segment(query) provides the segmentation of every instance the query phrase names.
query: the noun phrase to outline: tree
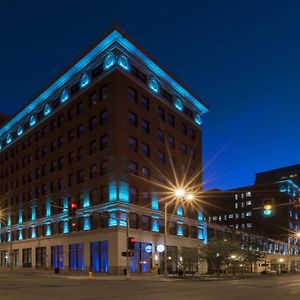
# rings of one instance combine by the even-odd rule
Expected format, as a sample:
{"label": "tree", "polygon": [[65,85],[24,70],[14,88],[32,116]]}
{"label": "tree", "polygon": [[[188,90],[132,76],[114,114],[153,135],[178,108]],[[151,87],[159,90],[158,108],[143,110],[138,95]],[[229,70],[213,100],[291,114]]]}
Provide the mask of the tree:
{"label": "tree", "polygon": [[259,240],[256,238],[248,238],[243,243],[244,248],[243,253],[245,260],[245,261],[249,263],[251,268],[251,272],[253,272],[253,266],[256,267],[257,262],[264,260],[266,256],[266,253],[262,251],[259,250],[259,249],[261,245],[261,240]]}
{"label": "tree", "polygon": [[186,273],[186,271],[193,272],[197,270],[199,261],[200,259],[199,250],[196,248],[181,248],[179,251],[179,256],[178,265],[179,267],[183,272],[184,277]]}
{"label": "tree", "polygon": [[216,239],[211,239],[208,244],[202,246],[200,253],[201,258],[206,260],[211,267],[216,271],[218,276],[220,275],[220,271],[221,267],[223,264],[227,264],[230,262],[230,258],[233,254],[237,257],[240,253],[240,244],[236,241]]}

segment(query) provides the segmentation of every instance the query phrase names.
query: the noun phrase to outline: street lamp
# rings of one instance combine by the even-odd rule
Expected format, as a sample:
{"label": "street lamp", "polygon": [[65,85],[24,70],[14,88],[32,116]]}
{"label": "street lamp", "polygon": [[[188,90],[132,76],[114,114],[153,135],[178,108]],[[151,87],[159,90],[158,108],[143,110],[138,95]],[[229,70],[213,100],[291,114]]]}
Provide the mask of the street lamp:
{"label": "street lamp", "polygon": [[[164,252],[164,276],[166,279],[168,275],[167,268],[167,225],[167,217],[168,201],[165,201],[165,205],[164,210],[165,214],[164,219],[164,243],[165,247]],[[185,199],[189,201],[190,201],[194,199],[194,195],[191,193],[186,194],[186,191],[182,188],[176,188],[174,191],[174,196],[182,201]]]}

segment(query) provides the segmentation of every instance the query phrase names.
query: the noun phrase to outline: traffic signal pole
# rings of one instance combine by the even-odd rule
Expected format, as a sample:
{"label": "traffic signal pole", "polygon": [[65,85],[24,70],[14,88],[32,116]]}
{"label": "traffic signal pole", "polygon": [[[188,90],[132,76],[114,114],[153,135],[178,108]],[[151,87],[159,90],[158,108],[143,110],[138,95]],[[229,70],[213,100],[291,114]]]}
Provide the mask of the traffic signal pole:
{"label": "traffic signal pole", "polygon": [[131,279],[130,266],[129,248],[128,246],[129,232],[129,218],[126,218],[126,243],[127,247],[125,248],[127,248],[126,263],[126,279],[129,280]]}

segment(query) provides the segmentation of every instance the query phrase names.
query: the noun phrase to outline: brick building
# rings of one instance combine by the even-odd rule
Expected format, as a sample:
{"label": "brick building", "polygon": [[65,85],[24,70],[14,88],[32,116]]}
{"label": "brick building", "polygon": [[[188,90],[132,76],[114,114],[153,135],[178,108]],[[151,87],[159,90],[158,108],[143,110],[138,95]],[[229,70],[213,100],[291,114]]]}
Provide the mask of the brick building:
{"label": "brick building", "polygon": [[[182,178],[186,174],[186,181],[193,177],[195,184],[201,185],[203,178],[195,173],[202,168],[201,118],[208,110],[203,101],[166,71],[160,65],[116,25],[105,34],[89,49],[47,86],[42,93],[33,99],[0,128],[0,188],[1,236],[0,251],[2,268],[9,264],[10,251],[14,267],[50,268],[59,267],[65,270],[91,270],[95,272],[121,273],[127,261],[120,253],[126,249],[126,219],[130,219],[130,234],[136,238],[135,255],[131,260],[131,271],[144,273],[162,262],[162,253],[157,252],[157,246],[163,243],[164,221],[164,192],[172,193],[176,183],[175,177]],[[167,253],[176,253],[179,247],[197,247],[206,240],[206,225],[202,217],[202,212],[186,208],[185,203],[178,201],[177,205],[169,205]],[[68,204],[75,200],[78,206],[75,218],[69,217]],[[189,167],[190,159],[193,167]]]}

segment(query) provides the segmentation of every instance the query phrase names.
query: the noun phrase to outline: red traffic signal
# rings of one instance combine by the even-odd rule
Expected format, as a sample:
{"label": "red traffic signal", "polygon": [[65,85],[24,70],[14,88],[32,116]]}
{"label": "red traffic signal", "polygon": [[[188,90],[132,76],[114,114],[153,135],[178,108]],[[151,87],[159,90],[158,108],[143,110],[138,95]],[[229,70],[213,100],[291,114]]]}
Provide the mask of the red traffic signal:
{"label": "red traffic signal", "polygon": [[295,201],[294,199],[293,206],[295,208],[300,207],[300,197],[298,197]]}
{"label": "red traffic signal", "polygon": [[69,209],[69,214],[70,216],[74,216],[76,213],[77,207],[77,203],[75,201],[71,201],[69,204],[69,208],[68,211]]}
{"label": "red traffic signal", "polygon": [[135,246],[135,241],[134,237],[128,237],[128,248],[127,246],[128,250],[134,250]]}

